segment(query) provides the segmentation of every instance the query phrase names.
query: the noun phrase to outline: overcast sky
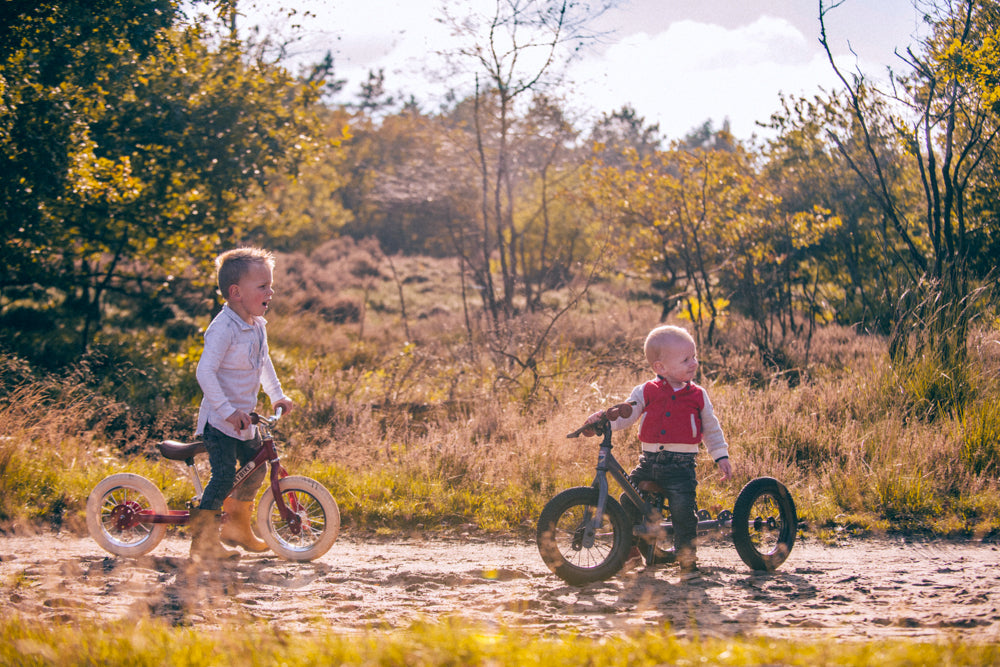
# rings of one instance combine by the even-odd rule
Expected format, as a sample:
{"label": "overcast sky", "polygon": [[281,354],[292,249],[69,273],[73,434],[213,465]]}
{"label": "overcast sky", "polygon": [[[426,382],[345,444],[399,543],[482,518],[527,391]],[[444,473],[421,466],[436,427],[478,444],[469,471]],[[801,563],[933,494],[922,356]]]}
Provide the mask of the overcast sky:
{"label": "overcast sky", "polygon": [[[737,136],[744,139],[762,131],[754,125],[779,109],[779,94],[809,95],[837,86],[832,70],[819,44],[818,0],[624,0],[619,7],[603,16],[598,26],[606,35],[601,43],[585,50],[569,71],[570,82],[564,89],[570,108],[592,119],[630,103],[649,124],[658,123],[665,138],[678,138],[710,119],[718,128],[726,118]],[[336,76],[349,81],[339,101],[353,100],[370,70],[384,69],[388,92],[413,94],[424,110],[435,110],[447,88],[471,90],[472,77],[454,77],[444,82],[431,75],[444,69],[435,54],[453,43],[446,28],[437,19],[441,18],[440,0],[296,0],[297,20],[302,25],[294,51],[295,58],[317,60],[328,50],[333,52]],[[908,46],[921,24],[910,0],[846,0],[827,16],[828,36],[839,61],[849,70],[857,66],[870,76],[880,76],[886,65],[899,66],[892,50]],[[249,0],[241,3],[244,25],[259,23],[265,30],[289,32],[289,23],[278,8],[289,3],[278,0]],[[494,8],[496,0],[461,0],[460,6]]]}

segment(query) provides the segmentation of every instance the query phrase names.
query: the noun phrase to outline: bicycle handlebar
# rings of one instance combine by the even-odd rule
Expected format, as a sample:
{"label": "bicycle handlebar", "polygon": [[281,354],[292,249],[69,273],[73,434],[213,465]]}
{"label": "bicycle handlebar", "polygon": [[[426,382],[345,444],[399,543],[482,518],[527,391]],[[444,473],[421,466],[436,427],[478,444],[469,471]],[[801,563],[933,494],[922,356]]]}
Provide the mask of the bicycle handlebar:
{"label": "bicycle handlebar", "polygon": [[[628,402],[618,404],[602,412],[600,418],[590,423],[585,424],[571,433],[567,434],[566,438],[576,438],[583,434],[584,431],[591,430],[596,434],[604,434],[606,429],[610,428],[611,421],[620,417],[627,417],[631,416],[633,407],[638,404],[634,401],[626,401]],[[613,419],[608,417],[608,412],[615,408],[622,408]],[[627,408],[627,413],[623,412]]]}
{"label": "bicycle handlebar", "polygon": [[274,415],[270,417],[264,417],[255,412],[251,412],[250,415],[251,423],[255,425],[262,424],[269,427],[274,425],[281,417],[283,413],[283,409],[279,407],[276,410]]}
{"label": "bicycle handlebar", "polygon": [[575,438],[581,436],[585,430],[591,429],[598,434],[603,433],[604,429],[610,426],[610,420],[605,417],[601,417],[600,419],[592,423],[586,424],[566,435],[567,438]]}

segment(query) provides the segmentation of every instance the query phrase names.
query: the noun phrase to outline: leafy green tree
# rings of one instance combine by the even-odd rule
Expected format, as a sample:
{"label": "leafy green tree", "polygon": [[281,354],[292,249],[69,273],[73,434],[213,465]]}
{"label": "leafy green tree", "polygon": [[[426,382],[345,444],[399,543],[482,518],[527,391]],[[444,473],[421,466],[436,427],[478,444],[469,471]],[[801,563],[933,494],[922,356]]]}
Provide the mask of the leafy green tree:
{"label": "leafy green tree", "polygon": [[[100,281],[89,261],[73,262],[80,247],[87,247],[91,213],[105,197],[109,208],[127,205],[138,196],[132,164],[122,155],[95,155],[94,125],[111,111],[107,91],[136,75],[141,63],[159,48],[163,31],[176,16],[172,1],[131,2],[100,0],[96,2],[5,2],[0,28],[0,92],[3,96],[0,137],[5,167],[0,171],[0,193],[4,204],[0,209],[0,310],[8,344],[30,351],[42,338],[63,345],[79,335],[65,329],[53,315],[53,305],[74,321],[88,339],[93,330],[94,311],[78,284],[63,275],[68,272]],[[48,356],[49,350],[42,346],[39,356]],[[69,210],[75,220],[62,217]]]}
{"label": "leafy green tree", "polygon": [[570,280],[573,265],[585,254],[588,243],[583,237],[588,222],[574,204],[573,189],[579,182],[580,154],[576,147],[578,133],[567,119],[559,102],[536,94],[529,109],[516,123],[515,160],[523,171],[523,185],[515,206],[515,240],[525,306],[530,311],[541,310],[543,295],[549,290],[560,287]]}
{"label": "leafy green tree", "polygon": [[[785,337],[802,333],[814,314],[811,293],[816,274],[808,253],[838,222],[823,210],[781,212],[780,201],[756,168],[757,157],[722,131],[706,148],[688,148],[682,141],[642,159],[635,151],[627,151],[628,167],[595,165],[591,192],[625,229],[631,267],[649,277],[652,286],[661,296],[662,318],[675,311],[691,320],[698,338],[712,344],[718,322],[730,305],[751,318],[755,325],[757,347],[768,357]],[[804,309],[808,315],[804,322],[796,318]]]}
{"label": "leafy green tree", "polygon": [[1,176],[5,199],[16,204],[1,211],[5,258],[0,275],[0,301],[4,328],[22,335],[29,320],[42,324],[45,335],[25,338],[23,346],[57,363],[67,354],[86,350],[103,324],[131,330],[160,325],[187,310],[185,290],[177,288],[189,278],[200,285],[211,276],[207,262],[222,247],[247,241],[245,220],[240,217],[242,202],[271,176],[289,171],[315,147],[312,131],[318,84],[303,85],[281,68],[246,59],[239,41],[212,38],[197,26],[179,26],[173,3],[102,2],[96,14],[93,3],[45,2],[17,15],[4,34],[0,70],[5,82],[4,159],[15,167]]}
{"label": "leafy green tree", "polygon": [[642,160],[661,148],[662,140],[658,124],[647,125],[645,118],[641,117],[631,105],[625,105],[610,114],[604,113],[591,129],[589,139],[592,144],[596,145],[594,149],[602,164],[609,166],[615,165],[621,167],[626,166],[629,149],[633,150]]}
{"label": "leafy green tree", "polygon": [[357,239],[375,237],[386,252],[393,254],[398,252],[444,256],[455,253],[474,217],[472,210],[475,200],[475,176],[461,146],[465,135],[454,127],[460,122],[450,115],[435,116],[424,114],[414,107],[407,107],[397,113],[386,115],[379,120],[364,112],[356,112],[349,117],[352,139],[346,144],[344,170],[346,181],[340,191],[344,207],[352,212],[354,218],[344,228],[343,232]]}
{"label": "leafy green tree", "polygon": [[[782,100],[782,110],[772,115],[770,125],[776,132],[764,152],[763,175],[772,191],[781,198],[779,209],[782,216],[819,207],[841,220],[841,225],[827,234],[821,243],[810,248],[811,257],[816,263],[816,304],[823,303],[824,317],[831,317],[844,324],[862,323],[867,329],[887,333],[892,325],[893,305],[909,280],[899,268],[907,263],[899,258],[905,249],[900,239],[884,225],[877,200],[828,137],[828,132],[835,127],[851,139],[840,144],[857,159],[863,151],[862,142],[852,132],[851,113],[836,100],[818,96],[812,99],[786,98]],[[879,151],[888,158],[893,152],[883,145]]]}
{"label": "leafy green tree", "polygon": [[[973,217],[969,199],[989,180],[1000,132],[996,88],[1000,66],[996,36],[1000,30],[1000,4],[994,1],[951,0],[921,4],[929,29],[927,36],[900,55],[904,70],[892,73],[892,89],[886,92],[871,84],[860,71],[848,79],[830,54],[831,65],[844,86],[843,93],[853,122],[851,135],[833,129],[827,134],[877,203],[888,230],[900,240],[911,298],[903,304],[893,345],[894,355],[930,350],[946,363],[963,358],[970,310],[967,299],[977,287],[972,268],[983,264],[975,260],[981,249],[972,243],[974,239],[995,237],[994,231],[982,227],[996,219],[992,216]],[[830,55],[825,29],[825,17],[842,3],[820,3],[821,40]],[[859,140],[862,152],[854,152],[850,143]]]}
{"label": "leafy green tree", "polygon": [[350,113],[321,106],[316,111],[316,127],[312,132],[312,148],[303,155],[296,174],[271,178],[248,193],[237,219],[242,220],[245,238],[256,239],[269,248],[291,252],[319,247],[332,238],[340,235],[355,219],[355,214],[344,206],[343,192],[350,180],[348,167],[353,139]]}

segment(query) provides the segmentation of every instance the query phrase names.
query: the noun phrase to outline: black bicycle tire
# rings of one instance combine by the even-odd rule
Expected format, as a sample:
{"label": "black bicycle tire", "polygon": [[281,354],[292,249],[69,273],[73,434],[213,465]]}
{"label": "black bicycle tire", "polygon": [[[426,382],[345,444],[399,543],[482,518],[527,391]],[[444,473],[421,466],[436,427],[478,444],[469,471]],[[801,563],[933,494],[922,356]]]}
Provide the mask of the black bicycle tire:
{"label": "black bicycle tire", "polygon": [[593,565],[581,566],[569,561],[557,541],[556,533],[560,520],[567,512],[576,507],[596,508],[598,500],[598,490],[592,487],[574,487],[558,494],[547,503],[540,514],[536,537],[540,555],[551,571],[569,584],[579,586],[608,579],[619,572],[627,559],[632,542],[631,523],[625,511],[615,499],[609,496],[606,500],[604,511],[611,534],[611,546],[595,560]]}
{"label": "black bicycle tire", "polygon": [[[732,517],[732,535],[737,552],[741,558],[750,568],[760,571],[772,571],[778,568],[788,557],[794,545],[797,529],[797,515],[793,499],[785,486],[775,479],[768,477],[761,477],[752,480],[743,487],[734,506]],[[752,540],[750,532],[751,512],[755,502],[764,495],[770,495],[776,502],[782,523],[775,548],[770,552],[764,553],[757,549]]]}

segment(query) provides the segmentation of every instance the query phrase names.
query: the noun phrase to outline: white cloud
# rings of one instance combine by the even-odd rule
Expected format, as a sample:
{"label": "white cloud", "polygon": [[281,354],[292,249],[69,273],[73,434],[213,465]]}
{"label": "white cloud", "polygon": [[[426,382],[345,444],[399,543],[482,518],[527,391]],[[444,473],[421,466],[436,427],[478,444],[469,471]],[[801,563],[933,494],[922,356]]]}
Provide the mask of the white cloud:
{"label": "white cloud", "polygon": [[[592,119],[630,103],[649,123],[659,122],[662,134],[676,139],[710,119],[719,127],[727,117],[735,134],[742,139],[761,132],[754,122],[767,120],[779,107],[779,93],[808,95],[838,86],[832,70],[816,40],[813,23],[796,25],[788,17],[793,13],[784,6],[785,16],[761,16],[737,26],[736,20],[720,21],[688,18],[665,24],[666,16],[658,17],[659,30],[649,22],[646,32],[627,34],[599,53],[589,52],[569,69],[571,83],[566,95],[572,110]],[[450,87],[469,92],[472,87],[472,75],[442,79],[445,67],[437,52],[458,44],[441,21],[440,0],[298,0],[292,21],[281,19],[282,0],[258,0],[242,6],[247,24],[260,23],[272,31],[287,34],[291,22],[302,23],[301,38],[293,54],[297,60],[315,62],[327,51],[334,53],[336,77],[348,80],[342,100],[353,99],[370,71],[384,69],[389,94],[414,95],[425,108],[434,109]],[[496,0],[459,0],[456,10],[470,13],[477,7],[489,9]],[[850,55],[845,69],[854,70],[854,60]],[[784,3],[771,3],[771,9],[780,9]],[[853,15],[843,12],[841,19],[849,20]]]}
{"label": "white cloud", "polygon": [[634,34],[611,46],[600,57],[591,57],[575,66],[572,72],[577,83],[572,99],[588,104],[595,113],[612,112],[628,102],[650,123],[660,122],[661,132],[669,138],[677,138],[710,119],[718,127],[728,117],[735,135],[746,138],[756,131],[755,121],[766,121],[779,107],[779,91],[793,94],[817,92],[819,86],[832,87],[834,75],[819,49],[809,48],[807,37],[784,19],[762,17],[748,25],[728,30],[722,26],[691,21],[679,21],[657,35]]}

